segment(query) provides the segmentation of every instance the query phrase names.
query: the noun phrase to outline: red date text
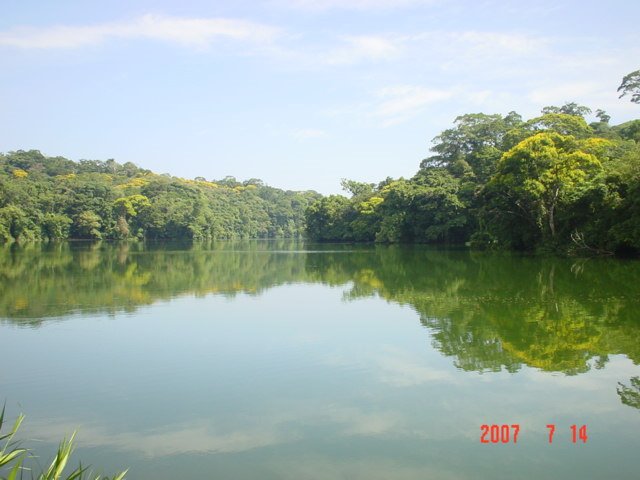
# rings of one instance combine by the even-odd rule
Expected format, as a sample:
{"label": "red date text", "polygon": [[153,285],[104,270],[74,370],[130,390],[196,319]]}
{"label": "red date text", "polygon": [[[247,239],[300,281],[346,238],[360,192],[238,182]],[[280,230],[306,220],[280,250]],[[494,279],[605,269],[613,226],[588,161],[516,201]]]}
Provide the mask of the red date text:
{"label": "red date text", "polygon": [[507,425],[508,424],[500,425],[485,425],[481,425],[481,435],[480,439],[481,443],[508,443],[510,442],[517,443],[518,435],[521,427],[517,424]]}

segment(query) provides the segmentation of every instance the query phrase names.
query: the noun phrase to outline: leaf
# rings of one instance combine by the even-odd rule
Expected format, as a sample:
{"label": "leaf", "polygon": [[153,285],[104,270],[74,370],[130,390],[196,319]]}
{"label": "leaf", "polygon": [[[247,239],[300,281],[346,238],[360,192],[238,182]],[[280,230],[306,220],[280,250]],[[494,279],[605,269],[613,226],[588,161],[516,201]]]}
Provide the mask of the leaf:
{"label": "leaf", "polygon": [[113,479],[111,480],[123,480],[125,477],[128,471],[128,469],[113,477]]}
{"label": "leaf", "polygon": [[16,449],[6,454],[5,454],[1,457],[0,458],[0,466],[6,465],[17,458],[21,455],[25,453],[27,451],[24,449]]}
{"label": "leaf", "polygon": [[6,480],[17,480],[17,475],[18,473],[21,469],[23,459],[20,459],[14,466],[7,477],[6,476]]}

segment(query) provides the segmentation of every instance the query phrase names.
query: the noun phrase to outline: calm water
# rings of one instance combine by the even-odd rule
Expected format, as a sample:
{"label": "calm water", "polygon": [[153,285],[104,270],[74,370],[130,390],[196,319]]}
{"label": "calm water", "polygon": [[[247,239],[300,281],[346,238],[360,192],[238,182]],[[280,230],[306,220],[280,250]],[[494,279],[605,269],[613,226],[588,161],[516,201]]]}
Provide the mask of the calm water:
{"label": "calm water", "polygon": [[[640,262],[609,259],[572,260],[434,250],[422,247],[323,246],[286,242],[248,242],[198,245],[40,245],[0,249],[0,401],[6,399],[9,414],[26,413],[22,437],[47,460],[62,437],[78,429],[76,458],[112,474],[128,466],[130,479],[422,479],[638,478],[640,439]],[[482,425],[520,425],[517,443],[480,443]],[[586,426],[587,442],[572,443],[571,425]],[[547,424],[557,426],[552,445]]]}

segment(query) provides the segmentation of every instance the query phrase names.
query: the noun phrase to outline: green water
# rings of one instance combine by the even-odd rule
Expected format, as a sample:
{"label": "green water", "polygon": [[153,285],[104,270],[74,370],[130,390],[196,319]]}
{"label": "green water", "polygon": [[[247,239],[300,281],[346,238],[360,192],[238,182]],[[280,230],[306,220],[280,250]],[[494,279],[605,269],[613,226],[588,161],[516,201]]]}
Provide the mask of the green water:
{"label": "green water", "polygon": [[[129,467],[129,479],[440,479],[637,478],[640,442],[640,352],[640,262],[614,259],[556,259],[407,247],[317,245],[288,242],[241,242],[194,245],[78,244],[15,246],[0,249],[0,395],[10,414],[27,413],[22,436],[46,460],[62,437],[78,429],[76,458],[110,473]],[[517,443],[480,443],[482,425],[520,425]],[[571,426],[587,426],[588,442],[572,442]],[[546,424],[557,426],[551,445]]]}

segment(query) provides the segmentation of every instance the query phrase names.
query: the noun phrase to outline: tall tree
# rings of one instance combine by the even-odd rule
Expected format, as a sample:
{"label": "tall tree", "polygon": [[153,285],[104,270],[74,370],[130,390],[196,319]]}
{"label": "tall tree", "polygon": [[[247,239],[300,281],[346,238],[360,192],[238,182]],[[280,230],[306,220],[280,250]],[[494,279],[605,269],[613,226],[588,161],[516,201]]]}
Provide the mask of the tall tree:
{"label": "tall tree", "polygon": [[544,115],[551,113],[571,115],[576,116],[583,117],[593,112],[592,110],[586,106],[580,105],[575,102],[566,102],[562,107],[552,106],[548,106],[543,108],[541,112]]}
{"label": "tall tree", "polygon": [[634,103],[640,103],[640,70],[637,70],[624,76],[620,85],[617,90],[618,92],[622,92],[619,98],[621,98],[628,94],[631,96],[630,101]]}
{"label": "tall tree", "polygon": [[487,189],[494,204],[494,211],[498,217],[516,216],[526,220],[528,224],[535,227],[543,237],[555,242],[557,231],[557,211],[559,207],[571,203],[583,189],[590,176],[602,167],[596,156],[580,149],[580,144],[574,137],[562,135],[554,132],[542,132],[524,140],[505,154],[500,161],[497,173],[487,185]]}

